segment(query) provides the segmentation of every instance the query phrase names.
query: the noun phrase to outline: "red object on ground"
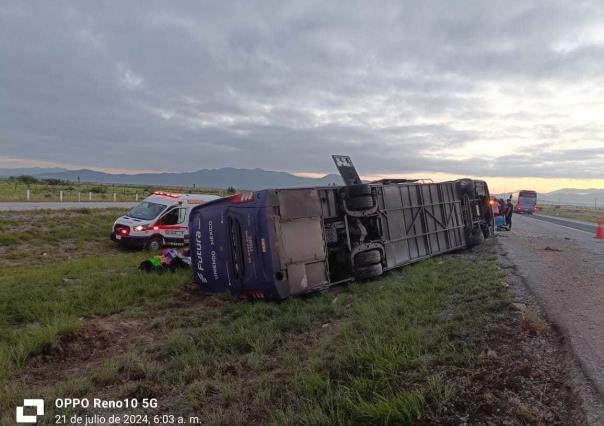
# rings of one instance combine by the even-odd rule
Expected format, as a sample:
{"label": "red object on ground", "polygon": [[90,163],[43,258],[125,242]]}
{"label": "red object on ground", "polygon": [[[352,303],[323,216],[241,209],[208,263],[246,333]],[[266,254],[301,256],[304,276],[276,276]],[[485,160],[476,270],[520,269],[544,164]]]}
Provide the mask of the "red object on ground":
{"label": "red object on ground", "polygon": [[599,239],[604,239],[604,231],[602,223],[602,219],[598,220],[598,224],[596,232],[596,238]]}

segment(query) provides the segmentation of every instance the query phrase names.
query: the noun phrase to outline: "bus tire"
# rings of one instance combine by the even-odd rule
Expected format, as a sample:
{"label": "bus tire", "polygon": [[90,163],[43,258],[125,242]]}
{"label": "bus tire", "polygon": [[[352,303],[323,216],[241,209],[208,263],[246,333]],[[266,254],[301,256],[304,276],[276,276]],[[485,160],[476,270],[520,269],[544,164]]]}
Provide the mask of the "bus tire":
{"label": "bus tire", "polygon": [[146,249],[150,251],[157,251],[163,248],[164,244],[163,239],[160,237],[153,237],[148,240],[146,245]]}
{"label": "bus tire", "polygon": [[377,264],[366,266],[361,267],[357,267],[355,271],[355,278],[360,280],[364,280],[378,277],[383,274],[383,268],[381,263],[377,263]]}
{"label": "bus tire", "polygon": [[351,198],[372,195],[371,185],[367,184],[355,184],[357,185],[353,185],[347,186],[347,192],[349,197]]}
{"label": "bus tire", "polygon": [[474,181],[473,183],[472,179],[464,178],[465,179],[460,179],[456,181],[456,188],[459,195],[463,197],[465,195],[467,195],[470,199],[474,198],[475,190],[474,185]]}
{"label": "bus tire", "polygon": [[361,267],[373,265],[382,262],[381,252],[376,249],[372,249],[374,250],[369,250],[360,252],[356,255],[354,261],[355,265]]}
{"label": "bus tire", "polygon": [[470,233],[469,234],[467,238],[467,248],[471,248],[479,245],[483,243],[484,241],[484,237],[482,231],[483,230],[477,229],[479,230],[474,230]]}
{"label": "bus tire", "polygon": [[493,235],[492,230],[492,225],[485,225],[481,227],[481,230],[485,240],[489,238]]}
{"label": "bus tire", "polygon": [[347,199],[347,206],[350,210],[359,211],[370,209],[374,207],[374,201],[372,195],[366,195],[364,196],[354,197]]}

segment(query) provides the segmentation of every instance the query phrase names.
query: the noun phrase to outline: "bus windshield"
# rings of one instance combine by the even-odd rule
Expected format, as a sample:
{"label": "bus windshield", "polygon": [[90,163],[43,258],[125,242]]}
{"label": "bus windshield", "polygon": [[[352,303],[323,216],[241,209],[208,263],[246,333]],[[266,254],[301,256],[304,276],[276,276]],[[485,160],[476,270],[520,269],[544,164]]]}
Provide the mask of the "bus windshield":
{"label": "bus windshield", "polygon": [[538,194],[534,191],[525,190],[519,192],[519,199],[520,197],[529,198],[535,198],[536,200],[537,195]]}
{"label": "bus windshield", "polygon": [[136,219],[149,220],[156,218],[160,213],[164,211],[167,206],[163,204],[143,201],[132,209],[127,215],[131,217]]}
{"label": "bus windshield", "polygon": [[516,211],[520,213],[527,213],[531,214],[537,210],[536,204],[537,202],[537,193],[532,190],[521,190],[515,194],[514,198],[516,203]]}

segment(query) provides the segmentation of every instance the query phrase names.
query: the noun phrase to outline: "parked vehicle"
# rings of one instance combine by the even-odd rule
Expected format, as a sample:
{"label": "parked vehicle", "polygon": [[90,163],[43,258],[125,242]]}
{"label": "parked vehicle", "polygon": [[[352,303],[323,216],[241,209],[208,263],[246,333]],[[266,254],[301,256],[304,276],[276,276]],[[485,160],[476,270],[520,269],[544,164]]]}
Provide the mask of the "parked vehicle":
{"label": "parked vehicle", "polygon": [[178,194],[163,192],[154,192],[125,215],[120,217],[115,221],[111,235],[111,239],[125,246],[158,250],[165,245],[183,245],[188,244],[189,237],[188,226],[190,213],[193,207],[218,199],[219,196],[199,194]]}
{"label": "parked vehicle", "polygon": [[537,211],[537,193],[532,190],[521,190],[511,195],[512,201],[515,205],[515,209],[516,213],[521,213],[532,214]]}
{"label": "parked vehicle", "polygon": [[333,156],[346,185],[296,189],[271,189],[241,193],[193,208],[190,218],[191,241],[190,248],[194,277],[204,290],[211,293],[228,292],[241,298],[260,298],[281,299],[314,291],[353,280],[378,277],[386,271],[436,255],[473,246],[492,234],[493,219],[487,182],[468,179],[438,183],[423,183],[413,180],[399,179],[362,183],[349,157]]}

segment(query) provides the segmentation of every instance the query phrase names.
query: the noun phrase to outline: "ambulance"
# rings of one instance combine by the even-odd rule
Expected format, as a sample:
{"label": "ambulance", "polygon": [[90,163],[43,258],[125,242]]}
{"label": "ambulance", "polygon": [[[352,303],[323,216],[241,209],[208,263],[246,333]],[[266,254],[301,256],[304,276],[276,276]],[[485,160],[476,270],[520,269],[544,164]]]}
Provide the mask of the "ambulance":
{"label": "ambulance", "polygon": [[178,246],[187,245],[189,241],[189,230],[188,226],[191,209],[196,206],[221,198],[220,196],[201,194],[180,194],[157,191],[137,205],[125,215],[118,218],[114,223],[111,235],[112,240],[124,246],[138,248],[146,248],[150,250],[158,250],[167,245]]}

